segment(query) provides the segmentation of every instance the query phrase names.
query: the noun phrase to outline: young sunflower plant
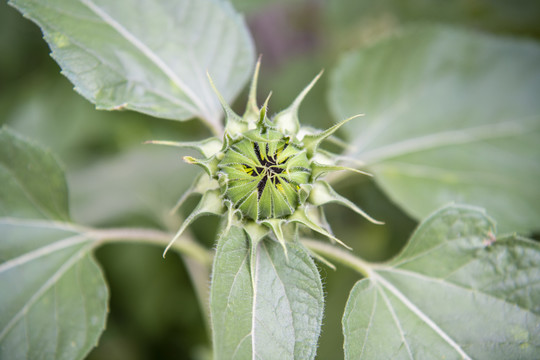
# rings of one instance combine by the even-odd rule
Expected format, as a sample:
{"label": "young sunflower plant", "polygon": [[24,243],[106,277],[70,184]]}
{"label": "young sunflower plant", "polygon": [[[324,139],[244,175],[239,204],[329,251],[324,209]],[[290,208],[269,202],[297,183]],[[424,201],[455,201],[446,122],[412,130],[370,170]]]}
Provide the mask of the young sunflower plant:
{"label": "young sunflower plant", "polygon": [[371,175],[356,169],[335,164],[344,158],[319,148],[322,142],[329,139],[341,126],[360,115],[348,118],[323,131],[302,127],[298,118],[298,110],[304,98],[322,74],[317,75],[312,81],[298,96],[289,107],[270,118],[267,112],[270,94],[260,109],[256,99],[257,82],[260,65],[260,60],[255,68],[245,112],[242,117],[235,113],[222,97],[208,76],[225,112],[226,122],[223,138],[212,137],[198,142],[147,141],[150,143],[197,149],[204,158],[184,157],[185,162],[199,166],[206,171],[195,180],[192,186],[180,199],[174,209],[179,208],[185,199],[192,194],[202,194],[202,198],[193,212],[188,216],[164,251],[163,256],[191,223],[201,215],[212,214],[226,216],[225,233],[231,225],[236,225],[246,230],[251,239],[255,243],[270,234],[281,244],[287,256],[286,240],[292,238],[284,234],[297,232],[296,224],[300,224],[350,249],[347,245],[333,235],[327,222],[321,205],[333,202],[346,206],[373,223],[383,224],[371,217],[349,200],[338,194],[322,177],[330,172],[342,170],[349,170],[365,175]]}

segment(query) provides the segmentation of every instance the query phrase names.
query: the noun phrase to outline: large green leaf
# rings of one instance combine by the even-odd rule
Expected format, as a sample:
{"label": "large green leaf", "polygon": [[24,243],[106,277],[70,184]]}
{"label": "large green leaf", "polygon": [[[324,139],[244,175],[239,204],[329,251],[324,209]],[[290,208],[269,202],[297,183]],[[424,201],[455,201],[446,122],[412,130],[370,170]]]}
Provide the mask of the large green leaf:
{"label": "large green leaf", "polygon": [[30,143],[6,128],[0,128],[0,216],[12,216],[30,218],[42,218],[60,220],[67,220],[69,216],[67,193],[67,187],[62,168],[52,154]]}
{"label": "large green leaf", "polygon": [[450,206],[435,213],[420,225],[401,254],[387,264],[367,268],[368,278],[359,281],[352,290],[343,317],[346,359],[436,359],[537,359],[540,350],[540,246],[535,242],[514,236],[495,238],[495,223],[480,209],[462,206]]}
{"label": "large green leaf", "polygon": [[257,244],[255,256],[251,256],[250,240],[243,229],[233,226],[228,233],[219,240],[213,271],[211,290],[211,305],[214,351],[217,359],[245,359],[249,358],[272,359],[310,359],[314,358],[322,320],[323,308],[323,295],[321,281],[316,267],[306,250],[298,242],[287,242],[288,260],[279,242],[265,239]]}
{"label": "large green leaf", "polygon": [[181,120],[198,117],[218,131],[221,127],[221,108],[207,80],[206,71],[210,73],[217,87],[227,100],[231,100],[243,86],[251,73],[254,60],[254,47],[245,23],[228,2],[208,0],[147,0],[143,1],[127,0],[118,1],[92,0],[69,1],[65,0],[13,0],[9,2],[40,26],[52,50],[52,55],[62,68],[63,72],[74,84],[77,91],[102,109],[131,109],[159,117]]}
{"label": "large green leaf", "polygon": [[95,241],[68,224],[56,222],[7,218],[0,218],[0,287],[1,291],[0,299],[0,359],[82,359],[96,343],[105,326],[108,294],[102,273],[90,254]]}
{"label": "large green leaf", "polygon": [[333,73],[330,97],[330,104],[337,119],[342,119],[357,113],[366,113],[365,117],[348,124],[353,147],[348,154],[365,163],[377,181],[393,200],[418,220],[426,216],[432,211],[452,201],[471,203],[489,209],[503,230],[527,231],[539,228],[540,208],[540,192],[537,187],[540,176],[540,65],[540,45],[530,41],[489,36],[470,31],[460,31],[442,27],[412,28],[364,50],[347,55]]}
{"label": "large green leaf", "polygon": [[[4,129],[0,133],[0,155],[2,159],[0,197],[0,278],[0,359],[82,359],[96,343],[105,325],[108,292],[101,272],[90,253],[96,243],[84,230],[56,219],[67,218],[67,190],[63,173],[51,154]],[[5,214],[12,214],[19,218],[9,217]],[[28,219],[33,216],[41,219]]]}

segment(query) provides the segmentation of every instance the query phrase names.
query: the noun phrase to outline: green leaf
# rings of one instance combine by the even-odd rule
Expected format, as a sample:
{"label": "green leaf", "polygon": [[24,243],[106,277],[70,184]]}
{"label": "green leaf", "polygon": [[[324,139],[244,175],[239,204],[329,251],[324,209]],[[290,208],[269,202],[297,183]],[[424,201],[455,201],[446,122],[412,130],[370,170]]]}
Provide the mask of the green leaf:
{"label": "green leaf", "polygon": [[255,248],[256,254],[251,254],[250,239],[243,229],[232,226],[227,234],[219,240],[214,264],[211,289],[211,306],[214,352],[217,359],[275,358],[280,359],[311,359],[315,356],[322,318],[324,301],[321,281],[316,267],[305,249],[298,242],[287,242],[288,261],[281,246],[278,242],[268,239],[258,242]]}
{"label": "green leaf", "polygon": [[[82,230],[59,220],[68,218],[67,189],[63,172],[52,155],[4,128],[0,132],[0,174],[1,178],[0,199],[0,290],[0,359],[40,358],[55,359],[82,359],[96,343],[105,326],[108,292],[101,272],[90,253],[96,242]],[[20,218],[5,217],[10,214]],[[40,219],[27,219],[33,216]]]}
{"label": "green leaf", "polygon": [[536,359],[540,349],[540,246],[535,242],[515,236],[495,238],[495,224],[481,209],[463,206],[450,206],[435,213],[420,225],[401,254],[388,263],[367,268],[368,278],[358,282],[351,292],[343,318],[346,359],[400,358],[491,359]]}
{"label": "green leaf", "polygon": [[17,135],[3,126],[0,131],[0,216],[14,216],[24,218],[41,218],[59,220],[67,220],[69,216],[67,192],[67,186],[62,169],[53,155]]}
{"label": "green leaf", "polygon": [[365,164],[378,183],[396,203],[417,219],[425,218],[431,211],[453,201],[471,203],[489,209],[503,230],[529,231],[539,229],[540,197],[537,184],[540,177],[540,103],[537,98],[540,91],[540,45],[530,41],[496,37],[442,27],[423,27],[409,29],[393,37],[345,57],[334,71],[331,82],[330,104],[337,120],[359,113],[366,113],[364,117],[347,124],[353,148],[348,154]]}
{"label": "green leaf", "polygon": [[108,110],[129,109],[160,117],[181,120],[198,117],[216,130],[221,129],[221,107],[207,80],[206,71],[210,73],[219,91],[229,101],[239,92],[251,74],[254,61],[254,46],[244,21],[232,8],[228,2],[207,0],[170,0],[146,1],[124,0],[120,1],[88,0],[69,1],[65,0],[11,0],[11,4],[40,26],[56,60],[60,64],[62,71],[75,85],[75,89],[99,108]]}
{"label": "green leaf", "polygon": [[38,358],[55,359],[82,359],[97,342],[100,334],[104,329],[107,310],[108,293],[101,271],[90,254],[95,242],[79,230],[65,223],[47,221],[0,218],[0,232],[2,236],[0,243],[0,309],[0,359],[34,359]]}

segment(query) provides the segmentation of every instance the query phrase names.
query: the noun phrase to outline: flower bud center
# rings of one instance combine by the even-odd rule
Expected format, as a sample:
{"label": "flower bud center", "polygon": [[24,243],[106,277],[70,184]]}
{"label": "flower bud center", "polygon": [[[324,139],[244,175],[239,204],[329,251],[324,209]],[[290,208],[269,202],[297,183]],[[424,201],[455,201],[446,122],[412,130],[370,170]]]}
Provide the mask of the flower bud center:
{"label": "flower bud center", "polygon": [[254,220],[260,220],[272,218],[278,218],[292,214],[299,204],[299,193],[300,185],[309,183],[311,172],[306,153],[300,146],[276,131],[269,131],[265,134],[258,134],[254,137],[246,137],[234,143],[226,150],[223,158],[218,165],[221,180],[222,190],[226,198],[232,202],[234,207],[241,210],[243,215]]}

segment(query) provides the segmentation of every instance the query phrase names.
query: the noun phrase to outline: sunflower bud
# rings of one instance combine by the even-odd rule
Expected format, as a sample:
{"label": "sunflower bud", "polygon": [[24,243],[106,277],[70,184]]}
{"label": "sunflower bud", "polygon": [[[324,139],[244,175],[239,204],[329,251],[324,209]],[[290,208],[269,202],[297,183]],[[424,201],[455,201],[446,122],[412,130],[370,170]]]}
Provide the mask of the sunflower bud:
{"label": "sunflower bud", "polygon": [[[256,88],[259,65],[257,63],[245,113],[241,117],[233,111],[214,87],[226,115],[225,133],[221,142],[214,138],[195,143],[174,143],[166,141],[153,141],[153,143],[198,149],[205,158],[184,157],[188,163],[197,165],[205,169],[208,182],[198,178],[190,191],[204,195],[194,212],[186,220],[167,248],[178,238],[191,221],[205,213],[225,214],[229,226],[231,221],[241,222],[253,241],[257,241],[270,231],[286,250],[283,227],[287,223],[301,224],[345,246],[341,241],[333,236],[319,206],[329,202],[335,202],[350,208],[370,221],[378,223],[353,203],[339,195],[321,177],[328,172],[343,170],[361,171],[337,165],[329,152],[319,150],[319,145],[353,117],[336,124],[324,131],[315,131],[301,128],[298,118],[298,109],[304,97],[314,85],[320,74],[307,86],[287,109],[280,112],[272,119],[267,116],[267,106],[270,96],[259,110],[256,100]],[[199,185],[205,183],[214,184],[208,192],[203,192]],[[328,159],[323,163],[319,162],[321,158]]]}

